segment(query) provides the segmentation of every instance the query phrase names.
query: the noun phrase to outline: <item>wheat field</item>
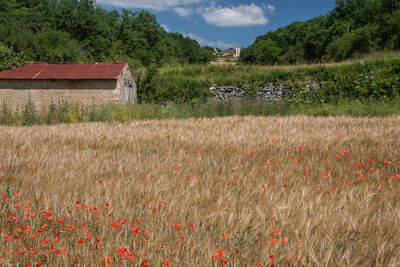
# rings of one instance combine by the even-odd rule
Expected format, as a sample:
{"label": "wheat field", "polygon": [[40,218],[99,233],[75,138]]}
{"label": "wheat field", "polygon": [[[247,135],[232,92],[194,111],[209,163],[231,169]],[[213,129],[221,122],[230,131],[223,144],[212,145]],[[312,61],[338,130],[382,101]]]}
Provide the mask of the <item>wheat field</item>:
{"label": "wheat field", "polygon": [[92,123],[46,126],[20,127],[0,127],[0,238],[0,262],[5,266],[22,266],[40,264],[52,266],[323,266],[400,266],[400,117],[372,118],[313,118],[302,116],[288,117],[232,117],[204,119],[148,121],[135,121],[127,123]]}

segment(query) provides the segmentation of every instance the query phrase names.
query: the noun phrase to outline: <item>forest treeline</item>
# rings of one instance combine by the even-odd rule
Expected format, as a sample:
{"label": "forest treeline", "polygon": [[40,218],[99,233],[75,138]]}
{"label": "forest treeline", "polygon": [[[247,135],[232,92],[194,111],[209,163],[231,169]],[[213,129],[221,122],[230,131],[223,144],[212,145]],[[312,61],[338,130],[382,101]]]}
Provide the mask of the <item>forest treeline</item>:
{"label": "forest treeline", "polygon": [[326,15],[322,15],[305,22],[295,22],[289,25],[267,33],[258,37],[252,45],[242,50],[241,61],[245,63],[260,64],[294,64],[312,62],[338,61],[379,50],[400,50],[400,0],[336,0],[336,7]]}
{"label": "forest treeline", "polygon": [[146,11],[135,12],[125,9],[120,13],[114,10],[109,12],[96,4],[95,0],[0,0],[0,70],[10,67],[24,61],[64,62],[89,61],[125,61],[134,66],[148,66],[152,64],[161,65],[167,63],[194,63],[198,64],[208,62],[213,57],[212,50],[201,48],[197,41],[183,36],[182,34],[166,32],[160,25],[154,15]]}
{"label": "forest treeline", "polygon": [[[97,5],[95,0],[0,0],[0,70],[9,68],[25,61],[59,62],[112,61],[125,61],[134,67],[180,63],[189,63],[200,64],[208,62],[213,59],[213,48],[202,49],[196,41],[177,33],[166,32],[154,15],[146,11],[135,11],[123,9],[121,13],[115,10],[108,11]],[[302,63],[336,61],[380,50],[400,50],[400,0],[336,0],[336,7],[326,15],[322,15],[305,22],[295,22],[285,27],[258,37],[252,45],[242,50],[240,61],[249,64],[297,64]]]}

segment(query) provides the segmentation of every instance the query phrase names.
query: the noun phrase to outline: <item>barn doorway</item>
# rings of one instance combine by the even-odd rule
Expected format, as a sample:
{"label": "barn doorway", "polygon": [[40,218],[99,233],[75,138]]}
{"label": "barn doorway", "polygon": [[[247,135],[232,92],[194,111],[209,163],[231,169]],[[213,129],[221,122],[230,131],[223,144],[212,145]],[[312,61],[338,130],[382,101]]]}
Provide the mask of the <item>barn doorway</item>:
{"label": "barn doorway", "polygon": [[125,103],[126,105],[130,105],[133,99],[132,100],[133,96],[133,82],[129,80],[125,81]]}

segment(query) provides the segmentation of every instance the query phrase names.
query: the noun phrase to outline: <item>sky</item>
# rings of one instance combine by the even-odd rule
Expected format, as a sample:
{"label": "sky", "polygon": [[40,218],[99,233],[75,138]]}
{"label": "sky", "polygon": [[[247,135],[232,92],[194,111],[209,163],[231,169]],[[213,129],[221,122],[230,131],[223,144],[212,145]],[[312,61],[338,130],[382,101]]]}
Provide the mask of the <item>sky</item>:
{"label": "sky", "polygon": [[326,14],[335,7],[335,0],[254,0],[252,1],[240,0],[128,0],[97,0],[97,3],[107,10],[115,9],[120,11],[124,8],[136,11],[144,9],[149,11],[157,16],[157,21],[169,32],[178,32],[182,34],[198,41],[200,45],[216,47],[225,49],[237,46],[246,47],[252,44],[256,37],[264,34],[269,31],[272,31],[296,21],[305,21],[317,16]]}

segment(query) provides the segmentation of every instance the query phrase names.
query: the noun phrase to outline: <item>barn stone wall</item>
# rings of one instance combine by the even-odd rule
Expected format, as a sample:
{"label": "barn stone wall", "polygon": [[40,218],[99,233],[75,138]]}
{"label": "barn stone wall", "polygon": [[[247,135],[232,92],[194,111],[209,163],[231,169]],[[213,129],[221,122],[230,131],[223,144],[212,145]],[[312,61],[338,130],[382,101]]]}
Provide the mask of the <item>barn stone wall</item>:
{"label": "barn stone wall", "polygon": [[0,80],[0,98],[1,104],[5,101],[8,107],[14,109],[17,107],[23,107],[27,102],[29,98],[33,101],[36,107],[40,108],[44,106],[48,106],[51,102],[56,103],[59,101],[63,100],[69,103],[74,103],[86,106],[90,105],[94,102],[95,104],[110,103],[120,103],[124,96],[121,96],[121,91],[125,91],[116,84],[120,82],[116,80]]}
{"label": "barn stone wall", "polygon": [[8,107],[14,109],[17,107],[24,107],[30,98],[37,108],[45,107],[52,103],[56,103],[59,101],[63,101],[86,106],[94,104],[109,104],[107,103],[120,104],[135,103],[137,99],[137,88],[131,71],[127,63],[117,79],[113,80],[106,79],[106,80],[95,79],[91,80],[52,79],[44,80],[29,79],[25,80],[13,79],[0,79],[0,105],[5,101]]}

